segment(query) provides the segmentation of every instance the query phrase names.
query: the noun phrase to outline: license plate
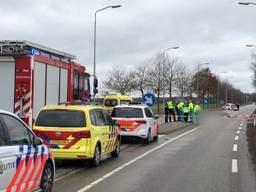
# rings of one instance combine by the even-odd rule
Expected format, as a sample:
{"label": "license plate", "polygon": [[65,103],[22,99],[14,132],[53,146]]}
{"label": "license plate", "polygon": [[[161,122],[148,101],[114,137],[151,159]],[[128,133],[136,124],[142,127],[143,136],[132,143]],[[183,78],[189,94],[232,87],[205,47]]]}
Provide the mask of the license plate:
{"label": "license plate", "polygon": [[66,140],[53,140],[52,139],[51,144],[60,145],[67,145],[68,143],[68,141]]}

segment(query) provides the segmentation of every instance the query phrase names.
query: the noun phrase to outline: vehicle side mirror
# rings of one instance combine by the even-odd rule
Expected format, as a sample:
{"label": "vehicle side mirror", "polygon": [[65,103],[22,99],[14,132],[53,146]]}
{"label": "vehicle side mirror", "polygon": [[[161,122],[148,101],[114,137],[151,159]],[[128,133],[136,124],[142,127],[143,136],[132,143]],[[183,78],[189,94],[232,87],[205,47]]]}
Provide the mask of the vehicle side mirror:
{"label": "vehicle side mirror", "polygon": [[94,84],[94,89],[98,88],[98,80],[96,76],[94,79],[93,86]]}
{"label": "vehicle side mirror", "polygon": [[154,115],[153,118],[155,119],[159,119],[159,116],[158,115]]}
{"label": "vehicle side mirror", "polygon": [[33,145],[35,146],[42,145],[42,141],[39,137],[35,136],[33,138]]}

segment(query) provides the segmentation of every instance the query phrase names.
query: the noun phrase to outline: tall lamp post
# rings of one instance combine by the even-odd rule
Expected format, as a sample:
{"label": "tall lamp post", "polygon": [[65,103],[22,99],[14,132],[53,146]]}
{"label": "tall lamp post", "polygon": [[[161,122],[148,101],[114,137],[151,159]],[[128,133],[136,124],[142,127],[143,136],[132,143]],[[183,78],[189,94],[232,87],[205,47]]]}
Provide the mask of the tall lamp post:
{"label": "tall lamp post", "polygon": [[93,87],[94,98],[93,99],[95,104],[95,97],[98,91],[97,90],[97,86],[98,82],[96,78],[96,29],[97,13],[110,8],[114,9],[115,8],[119,8],[122,6],[120,5],[114,5],[110,6],[107,6],[98,10],[95,11],[94,20],[94,55],[93,70],[93,85],[94,89]]}
{"label": "tall lamp post", "polygon": [[204,62],[206,63],[198,63],[197,68],[197,105],[199,102],[199,73],[201,66],[205,65],[209,65],[211,63],[207,62]]}

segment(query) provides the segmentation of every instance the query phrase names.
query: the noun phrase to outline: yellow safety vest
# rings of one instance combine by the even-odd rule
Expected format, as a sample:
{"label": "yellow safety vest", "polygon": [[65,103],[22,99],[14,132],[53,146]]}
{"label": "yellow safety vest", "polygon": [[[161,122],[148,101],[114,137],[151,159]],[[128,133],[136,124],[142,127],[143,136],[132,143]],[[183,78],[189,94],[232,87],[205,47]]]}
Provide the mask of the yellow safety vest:
{"label": "yellow safety vest", "polygon": [[189,105],[190,110],[193,110],[194,107],[192,102],[190,102]]}
{"label": "yellow safety vest", "polygon": [[190,108],[188,107],[184,107],[183,109],[183,113],[189,113],[190,112]]}
{"label": "yellow safety vest", "polygon": [[197,104],[194,108],[194,112],[197,113],[197,112],[201,112],[201,107],[198,105]]}
{"label": "yellow safety vest", "polygon": [[174,109],[174,106],[172,101],[169,101],[167,104],[168,109]]}

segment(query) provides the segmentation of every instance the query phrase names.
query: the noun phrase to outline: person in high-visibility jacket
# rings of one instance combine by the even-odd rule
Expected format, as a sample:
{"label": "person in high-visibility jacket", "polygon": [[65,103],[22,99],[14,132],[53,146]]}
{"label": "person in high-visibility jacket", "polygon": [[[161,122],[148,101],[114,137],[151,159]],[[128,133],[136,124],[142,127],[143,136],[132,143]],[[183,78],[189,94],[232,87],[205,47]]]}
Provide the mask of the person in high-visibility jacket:
{"label": "person in high-visibility jacket", "polygon": [[189,111],[190,121],[193,122],[193,118],[194,106],[192,102],[192,101],[189,102],[189,106],[190,112]]}
{"label": "person in high-visibility jacket", "polygon": [[164,106],[165,118],[165,123],[168,123],[168,107],[167,102]]}
{"label": "person in high-visibility jacket", "polygon": [[185,122],[188,122],[190,110],[189,105],[185,104],[187,105],[184,105],[183,110],[184,118]]}
{"label": "person in high-visibility jacket", "polygon": [[179,121],[184,121],[184,117],[183,108],[185,103],[182,101],[181,100],[178,104],[179,115],[178,119],[179,117]]}
{"label": "person in high-visibility jacket", "polygon": [[200,105],[196,104],[194,107],[194,121],[195,123],[199,123],[200,121],[201,108]]}
{"label": "person in high-visibility jacket", "polygon": [[173,117],[173,121],[176,121],[175,114],[175,106],[173,102],[174,101],[169,101],[167,104],[168,109],[169,121],[170,123],[172,121],[172,117]]}

